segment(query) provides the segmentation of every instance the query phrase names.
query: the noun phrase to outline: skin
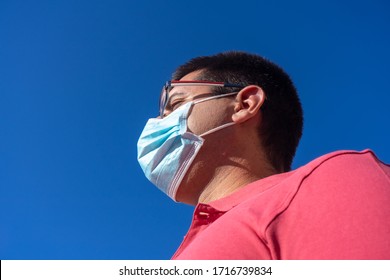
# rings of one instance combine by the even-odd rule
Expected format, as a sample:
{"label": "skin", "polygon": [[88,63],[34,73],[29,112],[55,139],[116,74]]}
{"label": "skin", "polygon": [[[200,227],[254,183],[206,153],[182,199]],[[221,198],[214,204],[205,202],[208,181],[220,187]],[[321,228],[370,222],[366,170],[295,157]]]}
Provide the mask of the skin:
{"label": "skin", "polygon": [[[242,89],[236,96],[232,96],[214,99],[196,104],[192,108],[188,120],[188,130],[196,135],[200,135],[214,128],[233,121],[234,125],[204,136],[204,143],[177,190],[176,200],[188,204],[207,203],[225,197],[251,182],[277,173],[266,159],[258,134],[258,128],[261,124],[262,118],[260,109],[266,98],[264,91],[258,86],[251,85]],[[207,97],[204,93],[209,93],[213,90],[211,86],[178,86],[173,88],[169,94],[170,103],[176,105],[174,109],[186,102]],[[195,71],[184,76],[181,80],[196,80],[201,72]],[[170,114],[169,108],[165,113]]]}

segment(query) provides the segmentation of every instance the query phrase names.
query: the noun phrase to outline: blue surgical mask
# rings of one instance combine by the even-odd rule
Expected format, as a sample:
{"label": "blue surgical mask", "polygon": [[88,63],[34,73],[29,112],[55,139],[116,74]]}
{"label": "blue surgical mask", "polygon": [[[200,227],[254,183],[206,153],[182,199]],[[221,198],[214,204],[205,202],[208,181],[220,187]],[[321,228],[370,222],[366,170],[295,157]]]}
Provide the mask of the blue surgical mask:
{"label": "blue surgical mask", "polygon": [[213,99],[234,95],[238,93],[230,93],[228,94],[214,96],[200,100],[186,103],[175,110],[166,117],[161,119],[155,118],[149,119],[137,143],[138,155],[138,161],[146,177],[156,186],[174,200],[179,186],[181,182],[204,142],[203,136],[214,132],[234,124],[233,122],[228,123],[208,131],[198,136],[188,131],[188,116],[191,109],[195,104]]}

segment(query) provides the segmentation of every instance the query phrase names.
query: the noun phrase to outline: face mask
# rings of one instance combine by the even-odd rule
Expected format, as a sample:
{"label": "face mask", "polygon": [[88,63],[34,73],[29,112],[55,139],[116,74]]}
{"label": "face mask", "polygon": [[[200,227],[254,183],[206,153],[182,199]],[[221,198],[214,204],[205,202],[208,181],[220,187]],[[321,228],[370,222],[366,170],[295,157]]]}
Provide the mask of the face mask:
{"label": "face mask", "polygon": [[189,102],[181,106],[166,117],[162,119],[153,118],[149,119],[137,143],[138,155],[138,161],[145,175],[151,182],[175,201],[176,192],[181,182],[204,142],[203,136],[214,132],[234,124],[233,122],[222,125],[206,132],[198,136],[188,131],[187,123],[188,117],[191,107],[195,104],[213,99],[234,95],[238,93],[230,93],[228,94],[214,96],[200,100]]}

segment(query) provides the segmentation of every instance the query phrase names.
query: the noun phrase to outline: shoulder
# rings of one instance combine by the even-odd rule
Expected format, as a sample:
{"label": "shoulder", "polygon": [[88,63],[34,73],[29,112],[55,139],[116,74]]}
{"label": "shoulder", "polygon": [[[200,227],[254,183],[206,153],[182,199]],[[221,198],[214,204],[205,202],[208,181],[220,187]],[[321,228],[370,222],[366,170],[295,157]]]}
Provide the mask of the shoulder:
{"label": "shoulder", "polygon": [[284,210],[273,221],[268,230],[268,239],[272,240],[276,238],[284,250],[274,253],[281,257],[292,259],[381,259],[390,257],[390,245],[388,238],[390,231],[390,175],[390,167],[379,160],[371,150],[359,151],[340,151],[325,155],[296,170],[296,174],[300,174],[297,179],[296,193],[286,203]]}
{"label": "shoulder", "polygon": [[333,205],[336,203],[344,203],[349,204],[353,203],[352,198],[356,202],[369,198],[376,202],[382,196],[389,197],[390,191],[390,167],[379,160],[371,150],[365,150],[360,152],[356,151],[340,151],[331,153],[323,156],[313,161],[301,168],[302,176],[297,199],[304,198],[314,199],[318,202],[330,203],[330,199]]}
{"label": "shoulder", "polygon": [[318,184],[325,184],[329,186],[329,183],[336,182],[354,182],[360,184],[369,181],[374,182],[378,180],[384,182],[390,183],[390,166],[380,161],[373,151],[369,150],[359,151],[352,151],[347,150],[343,151],[338,151],[320,157],[300,168],[305,175],[303,184],[314,180]]}

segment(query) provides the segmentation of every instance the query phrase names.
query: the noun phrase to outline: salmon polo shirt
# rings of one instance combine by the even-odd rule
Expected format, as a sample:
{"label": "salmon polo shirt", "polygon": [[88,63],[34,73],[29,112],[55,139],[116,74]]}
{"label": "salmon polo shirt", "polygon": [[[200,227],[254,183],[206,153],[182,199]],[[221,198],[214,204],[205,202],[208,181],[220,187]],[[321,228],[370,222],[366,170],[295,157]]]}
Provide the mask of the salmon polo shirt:
{"label": "salmon polo shirt", "polygon": [[359,151],[340,151],[325,155],[293,171],[268,177],[254,182],[238,190],[231,195],[207,204],[198,204],[195,209],[192,224],[181,245],[171,259],[329,259],[390,259],[390,166],[379,161],[371,150]]}

